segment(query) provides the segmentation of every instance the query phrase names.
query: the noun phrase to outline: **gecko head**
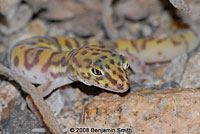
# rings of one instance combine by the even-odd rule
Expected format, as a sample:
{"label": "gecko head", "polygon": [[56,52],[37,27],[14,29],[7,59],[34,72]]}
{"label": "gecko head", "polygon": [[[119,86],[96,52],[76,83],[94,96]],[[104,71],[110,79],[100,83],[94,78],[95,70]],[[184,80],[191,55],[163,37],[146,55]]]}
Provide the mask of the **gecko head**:
{"label": "gecko head", "polygon": [[73,68],[76,68],[75,73],[77,73],[73,76],[77,76],[77,79],[87,85],[91,85],[99,87],[110,91],[117,92],[126,92],[129,88],[129,84],[130,82],[127,76],[126,70],[128,67],[128,58],[119,54],[115,51],[107,47],[103,46],[91,45],[93,46],[85,46],[79,49],[73,57],[72,64]]}

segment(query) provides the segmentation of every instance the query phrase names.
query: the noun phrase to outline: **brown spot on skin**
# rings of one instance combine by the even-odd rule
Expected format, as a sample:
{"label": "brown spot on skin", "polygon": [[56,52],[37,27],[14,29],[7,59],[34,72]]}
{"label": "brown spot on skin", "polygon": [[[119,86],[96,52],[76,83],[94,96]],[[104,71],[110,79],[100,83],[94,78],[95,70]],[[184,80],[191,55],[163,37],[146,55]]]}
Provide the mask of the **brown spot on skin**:
{"label": "brown spot on skin", "polygon": [[41,69],[41,73],[42,71],[43,73],[47,71],[48,70],[50,65],[53,65],[58,66],[60,64],[63,66],[67,64],[68,63],[68,59],[66,62],[65,57],[63,57],[59,60],[55,62],[52,61],[53,57],[57,55],[58,54],[60,54],[60,52],[55,52],[53,53],[52,53],[47,62]]}
{"label": "brown spot on skin", "polygon": [[110,59],[110,64],[114,65],[115,63],[113,59]]}
{"label": "brown spot on skin", "polygon": [[37,65],[37,63],[39,62],[39,58],[40,54],[44,51],[40,49],[41,50],[37,50],[36,54],[35,54],[31,63],[29,63],[30,61],[28,54],[32,51],[34,51],[34,48],[29,48],[31,49],[27,49],[24,54],[25,59],[24,60],[24,64],[27,70],[30,70],[33,66]]}
{"label": "brown spot on skin", "polygon": [[107,64],[104,66],[108,69],[110,69],[110,66]]}
{"label": "brown spot on skin", "polygon": [[98,55],[100,54],[96,52],[92,52],[94,53],[91,53],[91,55]]}
{"label": "brown spot on skin", "polygon": [[105,77],[114,85],[118,84],[117,83],[117,81],[111,77],[109,73],[106,72],[105,75]]}
{"label": "brown spot on skin", "polygon": [[[102,48],[106,48],[106,46],[101,44],[102,45],[98,47]],[[103,41],[102,42],[103,44]]]}
{"label": "brown spot on skin", "polygon": [[80,53],[83,55],[84,55],[88,53],[88,52],[89,51],[85,50]]}
{"label": "brown spot on skin", "polygon": [[122,69],[118,67],[118,69],[122,74],[123,72],[123,70]]}
{"label": "brown spot on skin", "polygon": [[105,78],[103,77],[96,77],[96,79],[97,81],[102,80]]}
{"label": "brown spot on skin", "polygon": [[99,59],[95,61],[94,64],[95,65],[97,65],[102,61]]}
{"label": "brown spot on skin", "polygon": [[55,43],[54,43],[58,50],[61,51],[61,49],[62,51],[61,46],[57,38],[55,37],[49,37],[54,40]]}
{"label": "brown spot on skin", "polygon": [[83,60],[89,64],[92,64],[92,60],[88,58],[87,58]]}
{"label": "brown spot on skin", "polygon": [[92,60],[88,58],[84,59],[85,62],[87,62],[87,64],[86,68],[90,68],[91,63],[92,65]]}
{"label": "brown spot on skin", "polygon": [[77,48],[81,47],[80,46],[80,45],[79,41],[75,38],[73,39],[75,43]]}
{"label": "brown spot on skin", "polygon": [[131,45],[134,47],[137,52],[139,52],[138,46],[137,45],[134,40],[131,40]]}
{"label": "brown spot on skin", "polygon": [[[130,85],[130,81],[129,81],[125,83],[127,84],[125,85]],[[126,77],[128,80],[127,74]]]}
{"label": "brown spot on skin", "polygon": [[106,59],[108,57],[106,56],[101,56],[101,59]]}
{"label": "brown spot on skin", "polygon": [[14,65],[16,68],[19,64],[19,60],[18,56],[15,56],[14,61]]}
{"label": "brown spot on skin", "polygon": [[124,82],[125,80],[123,76],[121,75],[119,75],[119,78],[122,79],[120,80]]}
{"label": "brown spot on skin", "polygon": [[90,73],[87,73],[87,77],[84,72],[81,72],[80,74],[84,79],[88,79],[88,81],[91,77]]}
{"label": "brown spot on skin", "polygon": [[65,46],[70,49],[72,49],[72,46],[70,42],[66,39],[65,42]]}
{"label": "brown spot on skin", "polygon": [[85,74],[86,73],[82,72],[79,74],[83,77]]}
{"label": "brown spot on skin", "polygon": [[105,83],[105,88],[107,88],[109,86],[108,83]]}
{"label": "brown spot on skin", "polygon": [[101,51],[101,49],[94,49],[97,51]]}
{"label": "brown spot on skin", "polygon": [[117,83],[117,88],[120,90],[122,90],[124,85],[120,83],[118,85]]}
{"label": "brown spot on skin", "polygon": [[112,55],[112,51],[108,50],[102,50],[102,52],[111,53]]}
{"label": "brown spot on skin", "polygon": [[63,75],[61,74],[63,73],[56,73],[50,72],[50,75],[55,79]]}
{"label": "brown spot on skin", "polygon": [[115,57],[116,55],[117,54],[112,54],[112,57]]}
{"label": "brown spot on skin", "polygon": [[116,71],[114,69],[113,74],[116,75]]}
{"label": "brown spot on skin", "polygon": [[90,72],[89,74],[88,72],[86,77],[85,75],[81,76],[85,79],[86,79],[90,80],[91,76]]}
{"label": "brown spot on skin", "polygon": [[102,65],[98,66],[101,67],[99,68],[103,70],[103,66]]}

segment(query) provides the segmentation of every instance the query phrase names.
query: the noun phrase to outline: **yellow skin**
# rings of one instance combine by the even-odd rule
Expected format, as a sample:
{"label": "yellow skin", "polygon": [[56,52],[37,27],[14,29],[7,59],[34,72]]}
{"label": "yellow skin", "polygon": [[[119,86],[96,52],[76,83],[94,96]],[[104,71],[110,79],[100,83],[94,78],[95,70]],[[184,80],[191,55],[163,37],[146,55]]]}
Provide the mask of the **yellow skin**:
{"label": "yellow skin", "polygon": [[165,38],[151,39],[125,40],[103,41],[97,41],[77,39],[62,36],[56,37],[34,37],[18,42],[10,51],[10,67],[19,74],[23,76],[33,83],[42,84],[45,86],[45,91],[43,91],[43,96],[47,95],[54,89],[59,87],[79,80],[87,85],[93,85],[110,91],[119,92],[126,92],[129,88],[130,83],[125,70],[128,68],[128,61],[132,70],[139,74],[146,71],[145,65],[142,62],[148,62],[146,63],[165,61],[169,60],[177,56],[190,51],[197,47],[199,39],[196,33],[190,29],[186,29]]}
{"label": "yellow skin", "polygon": [[[46,47],[48,41],[54,41],[55,38],[38,37],[36,38],[32,38],[18,43],[12,50],[10,64],[11,62],[11,68],[19,74],[23,76],[33,83],[40,84],[47,84],[47,90],[43,92],[43,96],[47,95],[54,89],[61,86],[71,83],[75,81],[80,81],[88,85],[92,85],[112,91],[117,92],[126,92],[129,88],[129,80],[126,73],[126,69],[128,68],[128,61],[127,57],[121,55],[112,49],[102,46],[93,45],[89,46],[84,46],[74,49],[70,51],[63,48],[62,49],[58,48],[61,46],[66,47],[64,43],[58,47],[54,47],[50,48],[50,44]],[[44,40],[44,45],[38,41],[42,39]],[[36,44],[32,43],[29,41],[36,41]],[[56,40],[60,40],[57,37]],[[22,60],[21,57],[25,57]]]}

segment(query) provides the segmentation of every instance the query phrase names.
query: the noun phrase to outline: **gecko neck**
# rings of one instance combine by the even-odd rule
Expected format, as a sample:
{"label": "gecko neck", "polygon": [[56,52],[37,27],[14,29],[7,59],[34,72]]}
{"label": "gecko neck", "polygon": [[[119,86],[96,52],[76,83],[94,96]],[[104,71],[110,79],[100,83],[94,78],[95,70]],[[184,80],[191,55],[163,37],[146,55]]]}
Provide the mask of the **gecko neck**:
{"label": "gecko neck", "polygon": [[60,59],[61,62],[58,68],[58,69],[60,73],[61,74],[65,77],[66,77],[72,81],[79,81],[76,74],[75,75],[76,70],[77,69],[72,66],[73,58],[73,57],[76,53],[76,50],[78,49],[75,49],[70,51],[65,52],[61,53],[63,54],[63,58]]}

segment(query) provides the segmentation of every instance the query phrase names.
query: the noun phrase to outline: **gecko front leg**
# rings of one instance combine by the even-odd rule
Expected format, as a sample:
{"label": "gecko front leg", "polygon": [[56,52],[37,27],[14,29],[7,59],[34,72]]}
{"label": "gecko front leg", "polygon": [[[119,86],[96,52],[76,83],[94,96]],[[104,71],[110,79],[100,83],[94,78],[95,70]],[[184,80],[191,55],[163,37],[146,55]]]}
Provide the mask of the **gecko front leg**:
{"label": "gecko front leg", "polygon": [[50,81],[39,86],[38,86],[37,90],[38,89],[43,97],[46,97],[48,95],[54,90],[59,87],[69,84],[73,82],[72,80],[66,77],[61,77],[63,78],[56,78],[55,80],[51,81]]}

